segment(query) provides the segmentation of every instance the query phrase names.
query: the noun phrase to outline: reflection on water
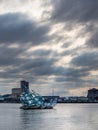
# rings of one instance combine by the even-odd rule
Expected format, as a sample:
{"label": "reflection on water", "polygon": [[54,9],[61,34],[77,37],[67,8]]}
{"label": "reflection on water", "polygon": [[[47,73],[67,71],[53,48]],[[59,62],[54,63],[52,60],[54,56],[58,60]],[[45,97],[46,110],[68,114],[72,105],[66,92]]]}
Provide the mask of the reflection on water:
{"label": "reflection on water", "polygon": [[98,130],[98,104],[60,104],[55,107],[55,109],[51,110],[23,110],[19,109],[20,105],[21,104],[0,104],[0,130],[53,130],[51,129],[56,130]]}

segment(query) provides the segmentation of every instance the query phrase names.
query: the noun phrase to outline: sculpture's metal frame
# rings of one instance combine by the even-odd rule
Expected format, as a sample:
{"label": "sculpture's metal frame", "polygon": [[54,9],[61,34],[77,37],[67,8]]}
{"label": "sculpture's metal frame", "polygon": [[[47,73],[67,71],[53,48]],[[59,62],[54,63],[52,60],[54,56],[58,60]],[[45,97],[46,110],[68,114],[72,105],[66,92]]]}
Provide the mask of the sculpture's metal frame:
{"label": "sculpture's metal frame", "polygon": [[28,90],[26,86],[24,84],[23,86],[24,91],[20,96],[20,100],[23,105],[23,106],[19,108],[24,109],[52,109],[57,103],[57,99],[52,99],[48,101],[44,100],[46,99],[44,98],[37,93],[33,91],[32,92]]}

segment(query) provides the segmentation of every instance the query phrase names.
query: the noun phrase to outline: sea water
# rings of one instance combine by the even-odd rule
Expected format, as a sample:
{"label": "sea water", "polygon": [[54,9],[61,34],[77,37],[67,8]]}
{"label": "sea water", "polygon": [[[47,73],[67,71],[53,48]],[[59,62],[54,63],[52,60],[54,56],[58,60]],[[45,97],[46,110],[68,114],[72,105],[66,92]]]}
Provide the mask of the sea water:
{"label": "sea water", "polygon": [[46,110],[25,110],[19,109],[21,105],[21,104],[6,104],[1,103],[0,106],[0,130],[98,130],[98,104],[57,104],[54,109]]}

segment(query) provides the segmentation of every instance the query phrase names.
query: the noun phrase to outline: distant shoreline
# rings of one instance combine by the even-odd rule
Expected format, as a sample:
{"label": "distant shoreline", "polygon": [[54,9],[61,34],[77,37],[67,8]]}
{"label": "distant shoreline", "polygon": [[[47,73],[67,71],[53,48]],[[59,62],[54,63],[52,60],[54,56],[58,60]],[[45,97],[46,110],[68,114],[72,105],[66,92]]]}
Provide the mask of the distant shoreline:
{"label": "distant shoreline", "polygon": [[[57,102],[57,104],[89,104],[94,103],[92,104],[97,104],[98,102]],[[0,102],[0,104],[6,104],[4,103],[11,104],[21,104],[21,102]]]}

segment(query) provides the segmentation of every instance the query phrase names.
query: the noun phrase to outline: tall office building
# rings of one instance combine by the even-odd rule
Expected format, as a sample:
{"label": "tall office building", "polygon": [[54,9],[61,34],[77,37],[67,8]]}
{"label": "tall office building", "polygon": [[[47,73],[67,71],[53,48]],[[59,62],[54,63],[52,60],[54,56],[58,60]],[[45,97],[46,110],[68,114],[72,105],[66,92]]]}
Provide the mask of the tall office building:
{"label": "tall office building", "polygon": [[24,92],[24,87],[26,87],[29,91],[29,82],[28,82],[24,80],[22,81],[21,82],[21,91]]}
{"label": "tall office building", "polygon": [[93,88],[89,90],[88,91],[87,97],[90,99],[94,99],[98,98],[98,89],[94,88]]}

